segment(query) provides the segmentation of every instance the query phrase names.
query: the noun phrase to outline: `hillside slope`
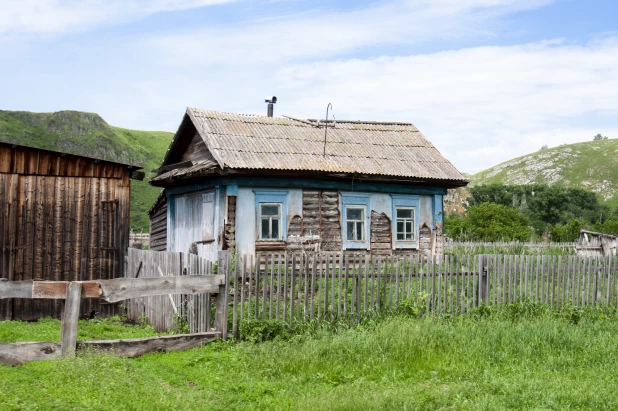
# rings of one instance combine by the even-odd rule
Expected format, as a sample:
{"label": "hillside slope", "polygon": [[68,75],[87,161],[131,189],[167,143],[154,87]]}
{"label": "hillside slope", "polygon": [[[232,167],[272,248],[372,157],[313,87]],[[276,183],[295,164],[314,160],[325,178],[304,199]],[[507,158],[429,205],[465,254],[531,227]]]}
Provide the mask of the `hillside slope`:
{"label": "hillside slope", "polygon": [[145,231],[149,229],[147,212],[161,190],[151,186],[147,182],[152,176],[151,170],[159,166],[172,138],[173,134],[168,132],[128,130],[108,125],[98,114],[73,111],[62,111],[54,113],[40,113],[9,111],[0,111],[0,140],[9,142],[104,159],[143,166],[146,173],[145,181],[132,181],[131,208],[131,229],[137,231]]}
{"label": "hillside slope", "polygon": [[476,185],[494,183],[515,184],[515,185],[536,183],[559,184],[569,187],[577,187],[597,193],[603,201],[612,208],[618,207],[618,139],[611,139],[564,145],[543,150],[510,160],[473,175],[472,184]]}

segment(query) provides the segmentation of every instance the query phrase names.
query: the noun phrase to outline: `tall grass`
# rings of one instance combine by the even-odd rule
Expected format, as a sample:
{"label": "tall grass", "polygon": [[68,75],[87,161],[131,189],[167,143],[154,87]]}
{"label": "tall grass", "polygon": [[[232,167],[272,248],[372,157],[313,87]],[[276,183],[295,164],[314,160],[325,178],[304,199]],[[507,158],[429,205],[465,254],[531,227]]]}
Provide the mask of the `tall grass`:
{"label": "tall grass", "polygon": [[539,304],[519,303],[494,311],[484,306],[465,316],[412,318],[404,316],[377,319],[352,328],[325,329],[318,327],[304,333],[263,343],[217,343],[185,352],[153,354],[131,360],[91,354],[76,359],[33,363],[14,368],[0,367],[0,407],[7,409],[341,409],[349,410],[386,409],[618,409],[618,354],[618,317],[615,313],[569,307],[559,313]]}

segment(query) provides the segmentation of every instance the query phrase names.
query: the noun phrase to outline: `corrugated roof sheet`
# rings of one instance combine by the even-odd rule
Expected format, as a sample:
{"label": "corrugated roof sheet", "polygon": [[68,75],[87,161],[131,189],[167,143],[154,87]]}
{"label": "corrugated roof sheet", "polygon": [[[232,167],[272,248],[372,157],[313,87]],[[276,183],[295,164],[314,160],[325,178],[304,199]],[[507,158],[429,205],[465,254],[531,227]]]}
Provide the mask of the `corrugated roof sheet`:
{"label": "corrugated roof sheet", "polygon": [[[465,181],[463,176],[423,135],[414,125],[406,123],[354,122],[339,121],[329,122],[326,140],[326,155],[324,155],[324,122],[275,117],[251,116],[188,108],[187,113],[221,167],[235,169],[297,170],[368,174],[416,178]],[[197,172],[195,165],[189,169],[177,170],[184,175]],[[172,171],[155,178],[162,179],[164,175],[170,178]],[[200,167],[213,167],[213,164],[205,164]]]}

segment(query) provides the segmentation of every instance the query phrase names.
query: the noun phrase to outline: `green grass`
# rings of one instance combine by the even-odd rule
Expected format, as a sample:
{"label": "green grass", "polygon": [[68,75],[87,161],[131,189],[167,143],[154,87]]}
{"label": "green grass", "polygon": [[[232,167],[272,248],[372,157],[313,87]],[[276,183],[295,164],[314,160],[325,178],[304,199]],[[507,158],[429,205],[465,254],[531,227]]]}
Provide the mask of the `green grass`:
{"label": "green grass", "polygon": [[[79,321],[78,330],[78,340],[95,340],[137,338],[149,337],[159,335],[150,325],[129,325],[121,318],[116,316],[104,319],[82,320]],[[60,342],[60,321],[52,318],[44,318],[35,322],[13,321],[0,321],[0,342],[9,342],[7,343],[30,341],[41,341]]]}
{"label": "green grass", "polygon": [[121,359],[104,355],[84,355],[75,359],[31,363],[17,367],[0,367],[0,408],[5,409],[302,409],[318,410],[417,409],[424,410],[447,409],[493,410],[500,409],[618,409],[618,337],[618,315],[592,311],[584,314],[574,322],[573,309],[557,314],[538,304],[506,307],[497,314],[485,309],[463,317],[418,319],[395,317],[351,329],[341,329],[336,333],[321,331],[295,336],[286,341],[272,341],[260,344],[238,343],[212,343],[202,348],[167,354],[157,353],[134,359]]}
{"label": "green grass", "polygon": [[98,114],[73,111],[62,111],[54,113],[40,113],[9,111],[0,111],[0,141],[4,141],[36,147],[142,166],[147,175],[144,181],[132,181],[131,204],[131,230],[148,233],[149,227],[147,212],[158,196],[160,189],[150,186],[147,181],[153,176],[151,170],[159,166],[174,134],[168,132],[131,130],[110,126]]}

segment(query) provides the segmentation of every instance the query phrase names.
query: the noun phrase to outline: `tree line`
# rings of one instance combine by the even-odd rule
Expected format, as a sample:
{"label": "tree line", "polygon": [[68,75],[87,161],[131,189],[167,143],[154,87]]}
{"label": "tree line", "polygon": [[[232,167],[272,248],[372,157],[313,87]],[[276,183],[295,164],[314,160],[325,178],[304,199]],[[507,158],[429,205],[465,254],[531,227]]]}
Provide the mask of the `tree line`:
{"label": "tree line", "polygon": [[600,202],[598,196],[594,193],[584,189],[542,184],[516,185],[493,184],[470,187],[466,215],[460,216],[455,214],[447,216],[445,220],[445,233],[453,239],[465,241],[524,241],[547,240],[559,242],[568,242],[577,240],[581,228],[612,234],[618,234],[618,210],[612,210],[606,205]]}

